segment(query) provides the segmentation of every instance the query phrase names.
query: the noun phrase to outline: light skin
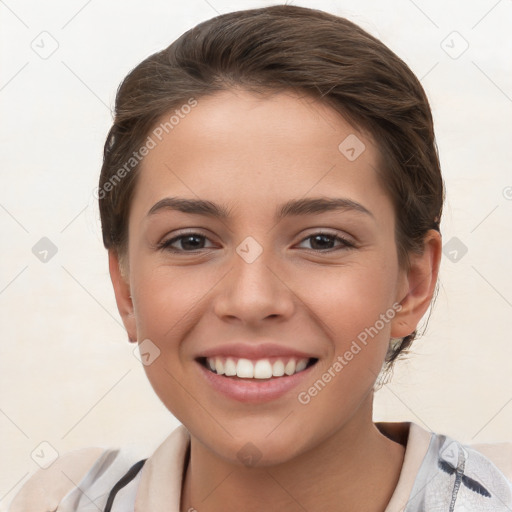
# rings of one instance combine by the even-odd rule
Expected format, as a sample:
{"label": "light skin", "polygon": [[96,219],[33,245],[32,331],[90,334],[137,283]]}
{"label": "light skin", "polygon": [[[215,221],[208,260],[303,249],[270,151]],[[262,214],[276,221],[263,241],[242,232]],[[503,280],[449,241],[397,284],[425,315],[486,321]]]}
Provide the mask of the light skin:
{"label": "light skin", "polygon": [[[161,350],[159,358],[144,368],[153,388],[166,407],[187,427],[191,436],[191,451],[182,489],[181,510],[216,511],[383,511],[395,489],[403,462],[404,446],[384,436],[372,421],[373,387],[391,339],[411,334],[427,310],[435,289],[441,252],[441,237],[434,229],[426,234],[423,254],[411,254],[409,270],[398,265],[393,204],[377,180],[378,150],[369,134],[359,131],[334,111],[312,99],[285,92],[263,97],[238,89],[207,96],[144,158],[130,209],[127,253],[122,270],[115,250],[109,252],[110,270],[118,307],[131,341],[149,339]],[[318,359],[305,384],[268,403],[245,404],[220,394],[203,380],[195,357],[203,350],[237,340],[257,343],[262,339],[314,354]],[[399,302],[401,309],[307,405],[296,399],[327,371],[364,329],[374,325],[380,316]],[[370,214],[351,209],[327,211],[274,219],[275,212],[288,200],[319,198],[347,198],[367,208]],[[230,215],[223,219],[162,208],[148,215],[154,205],[168,196],[207,200],[226,207]],[[337,147],[351,133],[364,142],[366,149],[352,162]],[[263,252],[249,264],[235,249],[249,236],[256,240]],[[248,442],[256,447],[261,457],[255,466],[244,466],[236,455]],[[187,245],[187,237],[171,243],[177,254],[157,246],[182,234],[184,229],[201,236]],[[320,241],[312,235],[326,233],[331,236]],[[354,246],[346,246],[334,237],[343,237]]]}

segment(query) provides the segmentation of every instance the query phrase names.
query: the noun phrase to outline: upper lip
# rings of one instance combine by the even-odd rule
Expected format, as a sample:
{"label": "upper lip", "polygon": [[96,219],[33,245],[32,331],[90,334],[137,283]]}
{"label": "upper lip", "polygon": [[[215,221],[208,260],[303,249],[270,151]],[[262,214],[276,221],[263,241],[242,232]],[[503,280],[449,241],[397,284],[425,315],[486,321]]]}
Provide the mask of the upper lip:
{"label": "upper lip", "polygon": [[278,344],[270,343],[253,344],[241,343],[236,344],[224,344],[201,351],[195,358],[228,357],[243,358],[256,360],[271,357],[285,357],[301,359],[318,358],[311,354]]}

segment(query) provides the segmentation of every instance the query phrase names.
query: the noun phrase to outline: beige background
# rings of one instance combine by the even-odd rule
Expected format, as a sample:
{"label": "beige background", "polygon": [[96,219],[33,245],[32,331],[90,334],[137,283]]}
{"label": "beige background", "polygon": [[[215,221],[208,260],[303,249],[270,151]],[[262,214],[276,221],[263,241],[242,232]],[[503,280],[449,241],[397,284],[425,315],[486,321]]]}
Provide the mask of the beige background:
{"label": "beige background", "polygon": [[[177,423],[154,394],[126,337],[118,316],[108,274],[106,253],[101,244],[98,210],[92,192],[97,183],[103,143],[111,121],[110,111],[118,84],[128,71],[146,56],[169,45],[180,33],[214,14],[275,3],[260,1],[192,0],[188,2],[150,1],[101,2],[81,0],[44,2],[7,0],[0,2],[2,74],[0,80],[1,153],[0,222],[1,239],[0,286],[1,365],[0,428],[2,444],[0,483],[0,510],[5,510],[13,495],[38,467],[31,457],[33,451],[54,449],[59,453],[86,446],[131,446],[147,456]],[[442,230],[444,242],[467,247],[467,253],[454,262],[448,248],[442,262],[439,295],[425,336],[415,343],[413,356],[397,365],[393,380],[376,395],[375,421],[414,421],[426,428],[471,443],[512,439],[512,340],[509,331],[512,308],[512,173],[512,77],[510,59],[512,52],[512,4],[509,0],[461,1],[331,1],[292,2],[344,15],[381,39],[406,61],[421,80],[432,104],[447,194]],[[31,249],[43,237],[48,237],[59,251],[45,263],[36,258]]]}

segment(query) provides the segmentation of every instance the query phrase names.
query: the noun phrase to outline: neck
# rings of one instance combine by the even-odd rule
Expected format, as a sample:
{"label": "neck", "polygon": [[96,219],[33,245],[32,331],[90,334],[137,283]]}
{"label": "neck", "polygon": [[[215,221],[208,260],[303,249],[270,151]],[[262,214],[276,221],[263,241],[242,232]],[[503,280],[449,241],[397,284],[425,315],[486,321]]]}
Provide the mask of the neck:
{"label": "neck", "polygon": [[317,510],[343,512],[362,510],[369,512],[384,512],[397,484],[403,462],[405,447],[383,435],[372,421],[371,414],[362,418],[354,417],[338,431],[310,450],[280,464],[264,467],[243,467],[220,458],[191,435],[190,458],[184,477],[180,511],[219,512],[233,512],[241,510],[252,512],[264,510],[270,512]]}

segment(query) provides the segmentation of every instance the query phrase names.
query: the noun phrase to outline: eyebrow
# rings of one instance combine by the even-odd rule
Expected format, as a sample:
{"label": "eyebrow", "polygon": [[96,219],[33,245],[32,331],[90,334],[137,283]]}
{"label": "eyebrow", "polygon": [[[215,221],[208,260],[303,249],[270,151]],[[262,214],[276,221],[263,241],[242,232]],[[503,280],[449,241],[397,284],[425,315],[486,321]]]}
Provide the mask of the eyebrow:
{"label": "eyebrow", "polygon": [[[275,219],[280,220],[286,217],[303,215],[318,214],[333,211],[350,211],[367,215],[375,219],[374,215],[366,208],[359,203],[347,198],[328,198],[320,197],[318,198],[308,198],[288,201],[282,205],[276,210]],[[172,197],[167,197],[157,202],[149,211],[147,215],[150,216],[162,210],[175,210],[185,213],[209,216],[220,219],[229,219],[230,209],[207,200]]]}

